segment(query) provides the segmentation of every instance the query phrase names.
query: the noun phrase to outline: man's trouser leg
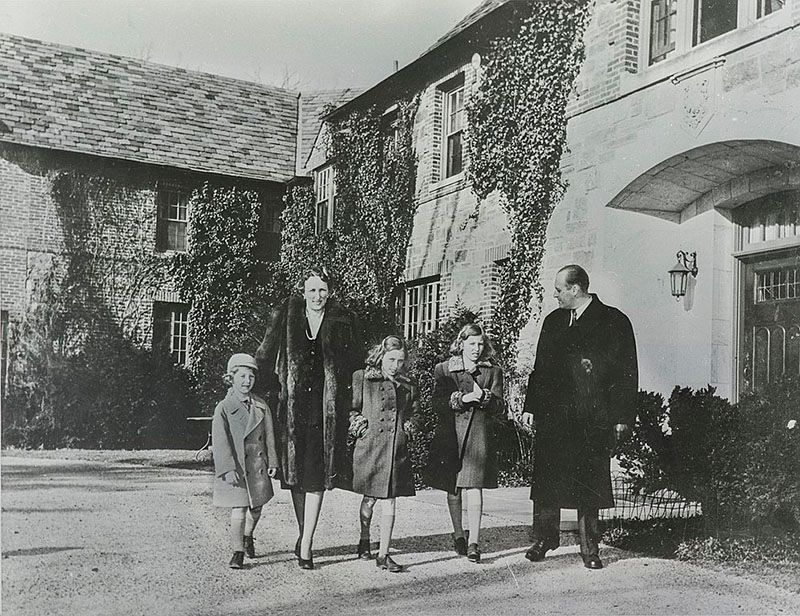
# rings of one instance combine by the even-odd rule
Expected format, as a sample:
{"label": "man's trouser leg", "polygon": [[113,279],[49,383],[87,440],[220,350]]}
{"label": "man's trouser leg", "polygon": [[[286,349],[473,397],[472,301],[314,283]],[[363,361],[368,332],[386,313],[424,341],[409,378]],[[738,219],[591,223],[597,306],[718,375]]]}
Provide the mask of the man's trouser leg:
{"label": "man's trouser leg", "polygon": [[560,532],[560,507],[550,503],[533,501],[533,538],[534,542],[540,541],[547,545],[559,546]]}
{"label": "man's trouser leg", "polygon": [[578,521],[580,537],[580,548],[581,554],[584,558],[598,555],[599,531],[599,525],[598,520],[600,511],[596,508],[578,508]]}

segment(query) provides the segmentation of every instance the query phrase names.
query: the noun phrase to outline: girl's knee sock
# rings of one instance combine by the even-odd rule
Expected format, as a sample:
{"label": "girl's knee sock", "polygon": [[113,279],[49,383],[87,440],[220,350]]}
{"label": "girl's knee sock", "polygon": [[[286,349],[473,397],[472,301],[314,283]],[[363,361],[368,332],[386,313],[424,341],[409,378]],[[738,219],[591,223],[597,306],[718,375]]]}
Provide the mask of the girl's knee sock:
{"label": "girl's knee sock", "polygon": [[376,499],[365,496],[362,500],[359,512],[360,528],[360,540],[370,540],[370,529],[373,512]]}
{"label": "girl's knee sock", "polygon": [[455,537],[463,537],[464,535],[462,516],[462,504],[461,491],[454,495],[447,493],[447,500],[448,508],[454,530]]}
{"label": "girl's knee sock", "polygon": [[469,543],[479,543],[480,529],[483,505],[482,489],[471,489],[467,491],[467,509],[470,532]]}
{"label": "girl's knee sock", "polygon": [[236,507],[231,509],[231,515],[230,536],[231,546],[234,552],[239,551],[244,551],[243,539],[245,527],[245,522],[247,507]]}
{"label": "girl's knee sock", "polygon": [[244,530],[244,535],[247,536],[252,537],[255,528],[260,518],[262,511],[262,507],[256,508],[248,508],[247,511]]}
{"label": "girl's knee sock", "polygon": [[388,554],[395,520],[395,498],[382,500],[382,511],[380,529],[380,535],[379,556],[384,557]]}

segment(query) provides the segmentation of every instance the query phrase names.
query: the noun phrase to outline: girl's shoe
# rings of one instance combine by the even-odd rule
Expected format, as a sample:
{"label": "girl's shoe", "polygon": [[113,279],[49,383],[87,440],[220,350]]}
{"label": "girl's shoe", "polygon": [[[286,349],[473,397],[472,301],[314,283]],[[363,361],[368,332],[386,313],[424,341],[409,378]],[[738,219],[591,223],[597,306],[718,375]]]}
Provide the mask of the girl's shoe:
{"label": "girl's shoe", "polygon": [[371,548],[369,539],[360,539],[358,544],[357,553],[357,558],[366,560],[372,559]]}
{"label": "girl's shoe", "polygon": [[245,536],[243,537],[244,541],[244,550],[247,557],[252,559],[255,558],[254,540],[252,536]]}
{"label": "girl's shoe", "polygon": [[229,563],[230,568],[235,569],[242,569],[243,567],[244,555],[246,554],[242,551],[235,551]]}
{"label": "girl's shoe", "polygon": [[479,563],[481,558],[481,554],[477,543],[470,543],[467,549],[467,556],[468,560],[475,563]]}
{"label": "girl's shoe", "polygon": [[467,545],[468,531],[465,531],[465,536],[457,537],[453,536],[453,544],[454,550],[458,556],[465,556],[467,553]]}
{"label": "girl's shoe", "polygon": [[393,573],[401,572],[403,569],[402,565],[397,564],[388,554],[384,557],[378,556],[376,559],[376,564],[379,569],[386,570]]}

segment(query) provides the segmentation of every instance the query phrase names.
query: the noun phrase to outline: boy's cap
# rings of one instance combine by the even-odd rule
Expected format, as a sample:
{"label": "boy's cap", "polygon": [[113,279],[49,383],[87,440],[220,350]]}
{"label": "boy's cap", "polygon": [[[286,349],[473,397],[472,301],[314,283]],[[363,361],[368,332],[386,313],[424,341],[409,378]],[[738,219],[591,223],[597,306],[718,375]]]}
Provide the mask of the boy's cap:
{"label": "boy's cap", "polygon": [[227,373],[231,373],[238,367],[248,367],[254,370],[258,370],[255,360],[251,355],[244,353],[237,353],[232,355],[228,361],[227,368]]}

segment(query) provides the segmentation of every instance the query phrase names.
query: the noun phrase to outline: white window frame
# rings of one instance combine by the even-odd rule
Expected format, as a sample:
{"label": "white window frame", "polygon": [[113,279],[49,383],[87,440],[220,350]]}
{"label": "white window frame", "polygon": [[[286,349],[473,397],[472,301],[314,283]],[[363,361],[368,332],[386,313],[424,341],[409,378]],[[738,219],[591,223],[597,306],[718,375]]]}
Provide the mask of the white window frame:
{"label": "white window frame", "polygon": [[402,311],[404,336],[410,340],[414,339],[418,336],[429,332],[437,328],[441,319],[441,287],[439,278],[417,281],[407,284],[403,291],[403,302]]}
{"label": "white window frame", "polygon": [[[156,304],[165,305],[164,315],[169,314],[168,331],[165,333],[169,340],[169,352],[172,357],[175,365],[187,366],[189,355],[189,313],[190,309],[188,305],[172,302],[156,302]],[[156,312],[157,308],[155,304],[153,308],[154,316],[154,323],[156,320]],[[157,341],[154,335],[153,345],[156,346]],[[164,318],[165,324],[168,320]]]}
{"label": "white window frame", "polygon": [[713,44],[723,38],[770,19],[782,19],[787,20],[791,18],[791,12],[788,0],[783,6],[769,14],[758,16],[759,8],[766,0],[738,0],[737,11],[737,26],[729,31],[703,42],[694,42],[694,30],[696,7],[701,0],[677,0],[675,23],[674,48],[665,54],[663,58],[655,62],[651,61],[652,45],[653,11],[653,0],[648,0],[642,3],[642,21],[640,25],[641,38],[640,51],[640,68],[643,70],[663,64],[665,60],[669,60],[699,48]]}
{"label": "white window frame", "polygon": [[[314,219],[315,231],[318,234],[333,228],[336,199],[336,186],[334,166],[329,164],[319,169],[314,172],[315,202],[315,215]],[[320,229],[319,218],[319,210],[324,205],[327,209],[326,216],[325,229]]]}
{"label": "white window frame", "polygon": [[[187,252],[189,248],[189,213],[188,194],[184,191],[174,188],[163,188],[158,190],[158,198],[157,215],[161,224],[165,225],[164,232],[163,246],[158,249],[163,252]],[[177,239],[172,245],[170,233],[172,229],[177,229],[174,223],[183,224],[184,240],[183,247],[177,246]]]}
{"label": "white window frame", "polygon": [[185,366],[188,360],[188,340],[189,312],[188,307],[184,310],[171,310],[170,335],[170,352],[177,364]]}
{"label": "white window frame", "polygon": [[[457,176],[464,172],[464,131],[466,127],[466,117],[465,102],[466,90],[463,80],[459,85],[443,90],[442,121],[442,179],[448,179]],[[461,151],[461,163],[458,171],[450,172],[449,166],[450,152],[450,140],[458,134]],[[452,125],[455,118],[456,126]]]}

